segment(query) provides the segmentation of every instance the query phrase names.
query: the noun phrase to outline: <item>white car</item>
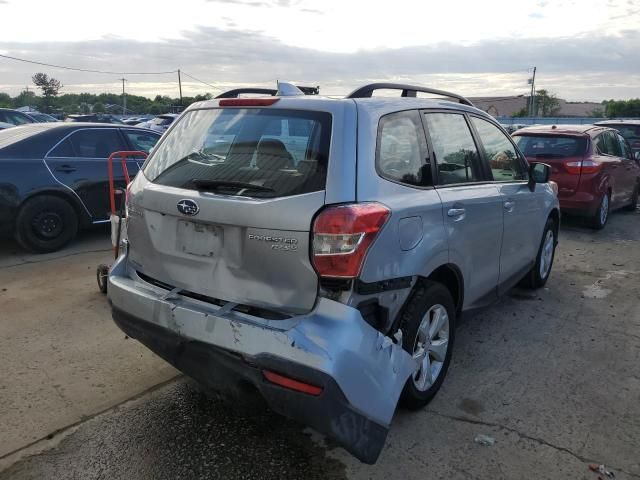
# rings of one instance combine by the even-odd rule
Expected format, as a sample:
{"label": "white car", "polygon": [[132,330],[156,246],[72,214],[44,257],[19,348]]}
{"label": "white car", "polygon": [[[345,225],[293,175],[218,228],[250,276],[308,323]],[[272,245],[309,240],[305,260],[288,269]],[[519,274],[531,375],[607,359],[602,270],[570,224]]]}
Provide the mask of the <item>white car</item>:
{"label": "white car", "polygon": [[155,131],[162,132],[166,131],[173,122],[178,116],[178,114],[173,114],[169,113],[165,114],[159,115],[151,120],[137,124],[137,127],[147,128]]}

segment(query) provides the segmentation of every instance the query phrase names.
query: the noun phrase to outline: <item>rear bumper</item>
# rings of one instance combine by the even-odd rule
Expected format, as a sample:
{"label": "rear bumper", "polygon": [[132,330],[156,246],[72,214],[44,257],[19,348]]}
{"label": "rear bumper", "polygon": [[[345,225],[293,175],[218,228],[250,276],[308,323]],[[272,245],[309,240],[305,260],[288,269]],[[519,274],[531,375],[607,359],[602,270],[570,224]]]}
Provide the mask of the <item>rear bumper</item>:
{"label": "rear bumper", "polygon": [[560,207],[562,211],[570,214],[582,216],[591,216],[595,214],[599,206],[600,198],[590,192],[578,191],[569,196],[560,196],[559,199]]}
{"label": "rear bumper", "polygon": [[[306,424],[336,440],[347,450],[363,462],[374,463],[380,454],[402,388],[415,366],[409,354],[367,324],[356,309],[325,299],[320,299],[311,313],[284,320],[265,320],[185,297],[149,284],[127,271],[126,256],[116,262],[110,273],[108,290],[115,322],[124,331],[185,373],[208,386],[230,395],[245,395],[248,385],[254,386],[274,411]],[[322,394],[315,396],[290,390],[267,382],[261,372],[265,369],[323,388]]]}

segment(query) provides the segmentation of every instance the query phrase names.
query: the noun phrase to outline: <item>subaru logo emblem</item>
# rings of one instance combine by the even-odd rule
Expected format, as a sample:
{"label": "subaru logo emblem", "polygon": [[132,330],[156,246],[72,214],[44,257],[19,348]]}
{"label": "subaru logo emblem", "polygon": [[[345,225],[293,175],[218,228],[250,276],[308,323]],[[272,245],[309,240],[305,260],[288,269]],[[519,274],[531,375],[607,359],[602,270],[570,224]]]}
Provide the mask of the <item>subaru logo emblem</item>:
{"label": "subaru logo emblem", "polygon": [[189,199],[181,199],[177,204],[177,208],[180,213],[184,215],[190,216],[194,216],[199,212],[199,208],[198,204],[194,201]]}

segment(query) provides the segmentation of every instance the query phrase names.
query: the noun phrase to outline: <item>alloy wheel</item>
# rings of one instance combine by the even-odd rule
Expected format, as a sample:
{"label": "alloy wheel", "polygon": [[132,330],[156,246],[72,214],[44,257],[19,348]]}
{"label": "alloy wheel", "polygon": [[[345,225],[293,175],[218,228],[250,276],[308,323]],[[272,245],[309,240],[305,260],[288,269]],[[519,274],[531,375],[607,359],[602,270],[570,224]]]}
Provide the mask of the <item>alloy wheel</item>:
{"label": "alloy wheel", "polygon": [[545,237],[542,247],[540,259],[540,264],[539,268],[540,278],[545,279],[548,275],[550,271],[553,259],[555,238],[553,230],[548,230]]}
{"label": "alloy wheel", "polygon": [[609,196],[605,194],[602,200],[600,208],[600,220],[601,226],[605,224],[607,220],[609,212]]}
{"label": "alloy wheel", "polygon": [[449,345],[449,317],[446,309],[443,305],[437,304],[431,307],[424,316],[419,326],[413,352],[413,357],[417,364],[416,370],[413,376],[413,383],[417,390],[421,391],[425,391],[434,384],[441,372],[447,353]]}

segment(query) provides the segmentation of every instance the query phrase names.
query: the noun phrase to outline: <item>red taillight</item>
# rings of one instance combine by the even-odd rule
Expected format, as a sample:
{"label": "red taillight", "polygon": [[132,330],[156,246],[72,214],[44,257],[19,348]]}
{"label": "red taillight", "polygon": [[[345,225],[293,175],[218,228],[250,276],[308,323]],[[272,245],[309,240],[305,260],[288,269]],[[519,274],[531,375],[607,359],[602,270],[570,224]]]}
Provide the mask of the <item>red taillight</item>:
{"label": "red taillight", "polygon": [[313,226],[312,257],[314,268],[321,277],[355,278],[359,275],[362,267],[363,261],[368,249],[380,230],[386,222],[390,214],[390,209],[378,203],[362,203],[327,207],[316,218]]}
{"label": "red taillight", "polygon": [[591,160],[584,160],[580,161],[575,161],[565,162],[564,165],[567,172],[571,174],[578,174],[585,173],[585,174],[598,172],[601,168],[602,164],[598,162]]}
{"label": "red taillight", "polygon": [[231,99],[221,99],[219,102],[219,106],[224,107],[234,107],[257,106],[268,106],[272,105],[277,102],[280,98],[233,98]]}
{"label": "red taillight", "polygon": [[268,370],[263,370],[263,375],[268,381],[272,383],[288,389],[316,396],[320,395],[323,391],[322,387],[320,387],[289,378]]}

